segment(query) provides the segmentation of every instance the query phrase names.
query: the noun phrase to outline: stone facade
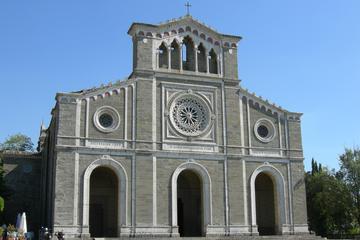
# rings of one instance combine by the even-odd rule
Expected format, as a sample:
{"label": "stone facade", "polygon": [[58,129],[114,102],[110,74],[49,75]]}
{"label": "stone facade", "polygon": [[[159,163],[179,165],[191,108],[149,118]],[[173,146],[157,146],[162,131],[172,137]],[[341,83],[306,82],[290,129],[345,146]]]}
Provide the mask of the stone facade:
{"label": "stone facade", "polygon": [[[285,235],[307,233],[306,199],[303,178],[304,173],[300,123],[301,114],[285,110],[243,89],[238,78],[237,45],[241,37],[222,34],[188,16],[180,18],[157,25],[133,23],[128,32],[133,41],[133,71],[128,79],[106,86],[73,93],[57,93],[50,126],[44,132],[45,136],[40,143],[44,164],[42,205],[44,209],[42,216],[43,224],[72,237],[86,237],[91,235],[92,207],[90,196],[92,185],[96,180],[91,178],[93,171],[99,168],[105,168],[117,177],[117,207],[113,210],[116,221],[116,236],[180,236],[186,227],[180,218],[183,214],[178,184],[185,171],[195,173],[200,183],[200,236],[257,235],[268,226],[258,226],[256,199],[258,174],[267,174],[274,189],[270,195],[274,200],[273,212],[275,225],[271,227],[274,234]],[[104,223],[98,218],[99,226]]]}

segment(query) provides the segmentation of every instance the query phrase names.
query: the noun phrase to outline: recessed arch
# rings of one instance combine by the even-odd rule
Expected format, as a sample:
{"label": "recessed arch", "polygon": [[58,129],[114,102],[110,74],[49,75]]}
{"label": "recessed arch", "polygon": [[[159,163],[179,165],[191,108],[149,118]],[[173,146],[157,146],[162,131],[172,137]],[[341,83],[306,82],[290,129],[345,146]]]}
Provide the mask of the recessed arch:
{"label": "recessed arch", "polygon": [[275,230],[277,234],[282,234],[282,229],[283,225],[288,223],[286,207],[285,186],[285,181],[283,176],[279,170],[273,166],[268,163],[265,163],[254,170],[251,176],[250,181],[251,203],[251,222],[253,228],[257,228],[258,223],[257,219],[256,196],[256,187],[255,185],[257,177],[261,174],[265,174],[272,179],[274,186],[273,192],[277,206],[274,206],[274,211],[276,222],[276,228]]}
{"label": "recessed arch", "polygon": [[197,53],[198,67],[198,71],[206,73],[207,71],[207,63],[206,54],[206,50],[203,44],[201,42],[197,49]]}
{"label": "recessed arch", "polygon": [[168,49],[165,43],[163,41],[159,47],[158,55],[159,61],[159,68],[163,68],[167,69],[168,67],[168,58],[169,56]]}
{"label": "recessed arch", "polygon": [[127,197],[128,189],[128,178],[125,170],[123,166],[118,162],[114,160],[109,157],[103,157],[92,162],[86,169],[83,175],[83,189],[82,224],[85,229],[89,227],[89,221],[90,189],[90,179],[91,175],[96,168],[101,167],[105,167],[111,169],[119,180],[120,180],[120,184],[118,184],[118,194],[117,223],[119,227],[118,232],[118,237],[120,234],[120,227],[128,225],[127,219],[128,219]]}
{"label": "recessed arch", "polygon": [[208,225],[212,225],[212,208],[211,179],[209,174],[206,168],[200,164],[195,162],[187,162],[178,166],[175,170],[172,175],[171,182],[171,194],[172,223],[172,227],[175,228],[178,226],[178,195],[177,191],[178,187],[178,178],[181,173],[185,170],[190,170],[197,174],[201,180],[202,190],[202,210],[203,214],[202,225],[203,223],[202,230],[204,235],[206,235],[206,228]]}
{"label": "recessed arch", "polygon": [[175,38],[171,44],[171,69],[181,70],[180,69],[180,60],[181,62],[180,55],[180,47],[178,42],[177,42]]}
{"label": "recessed arch", "polygon": [[189,36],[185,36],[182,42],[182,50],[181,48],[182,54],[182,62],[183,70],[191,71],[195,71],[195,48],[194,43],[191,37]]}
{"label": "recessed arch", "polygon": [[209,72],[213,74],[217,74],[218,72],[218,64],[217,55],[214,50],[215,49],[211,49],[209,53]]}

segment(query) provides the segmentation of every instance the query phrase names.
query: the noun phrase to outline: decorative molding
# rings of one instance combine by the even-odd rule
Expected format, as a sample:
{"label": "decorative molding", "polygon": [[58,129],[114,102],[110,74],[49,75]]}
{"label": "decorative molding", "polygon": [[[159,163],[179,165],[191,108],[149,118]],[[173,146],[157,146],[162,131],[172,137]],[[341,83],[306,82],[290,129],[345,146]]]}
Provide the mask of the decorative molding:
{"label": "decorative molding", "polygon": [[116,149],[124,149],[125,147],[125,141],[119,141],[101,140],[87,140],[86,142],[86,146],[88,147],[99,148]]}
{"label": "decorative molding", "polygon": [[[162,145],[163,149],[179,151],[218,151],[218,148],[210,147],[207,146],[216,144],[216,130],[217,126],[216,111],[216,88],[210,87],[206,87],[195,85],[167,83],[162,83],[162,109],[161,107],[162,113],[162,128],[163,132],[162,137]],[[194,107],[185,109],[187,111],[192,111],[196,112],[200,111],[197,116],[199,121],[202,116],[205,123],[196,126],[195,130],[191,131],[191,125],[186,122],[192,117],[190,112],[190,116],[186,116],[187,112],[183,112],[182,115],[178,114],[186,106],[190,105],[194,102],[198,103]],[[189,129],[189,133],[184,131]],[[180,122],[184,120],[184,124]]]}
{"label": "decorative molding", "polygon": [[218,147],[216,146],[206,145],[202,144],[198,144],[174,143],[175,144],[168,143],[164,143],[162,144],[162,148],[163,150],[182,151],[201,152],[218,152]]}
{"label": "decorative molding", "polygon": [[59,96],[57,97],[57,101],[63,104],[75,104],[77,103],[77,99],[76,97],[63,95],[64,96]]}
{"label": "decorative molding", "polygon": [[80,223],[78,223],[79,205],[79,198],[80,194],[79,187],[79,177],[80,179],[79,170],[79,153],[77,152],[75,152],[74,163],[74,200],[73,219],[73,224],[76,225]]}

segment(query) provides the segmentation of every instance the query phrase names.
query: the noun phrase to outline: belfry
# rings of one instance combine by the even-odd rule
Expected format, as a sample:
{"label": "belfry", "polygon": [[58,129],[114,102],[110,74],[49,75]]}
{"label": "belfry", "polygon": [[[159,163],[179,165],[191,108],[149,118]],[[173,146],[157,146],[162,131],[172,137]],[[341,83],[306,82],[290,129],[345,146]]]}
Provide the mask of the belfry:
{"label": "belfry", "polygon": [[260,235],[291,235],[308,233],[301,133],[301,113],[288,111],[242,88],[238,76],[238,46],[241,36],[222,34],[188,15],[156,25],[144,23],[133,23],[127,31],[133,42],[133,70],[128,78],[105,86],[74,92],[57,94],[50,124],[47,129],[43,129],[40,144],[43,168],[42,181],[41,214],[42,225],[48,226],[56,231],[63,231],[68,238],[150,236],[161,237],[190,237]]}

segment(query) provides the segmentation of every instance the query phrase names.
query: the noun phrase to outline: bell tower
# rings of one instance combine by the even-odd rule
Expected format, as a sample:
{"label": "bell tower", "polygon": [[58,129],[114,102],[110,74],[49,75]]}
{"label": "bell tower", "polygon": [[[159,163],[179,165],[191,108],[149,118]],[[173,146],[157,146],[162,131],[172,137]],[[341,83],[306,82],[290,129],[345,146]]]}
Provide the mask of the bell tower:
{"label": "bell tower", "polygon": [[154,25],[141,23],[133,23],[128,32],[133,41],[133,71],[155,71],[213,77],[234,80],[238,80],[237,45],[241,38],[237,36],[222,34],[200,22],[196,20],[190,15],[186,15],[178,19],[174,19],[158,25]]}

